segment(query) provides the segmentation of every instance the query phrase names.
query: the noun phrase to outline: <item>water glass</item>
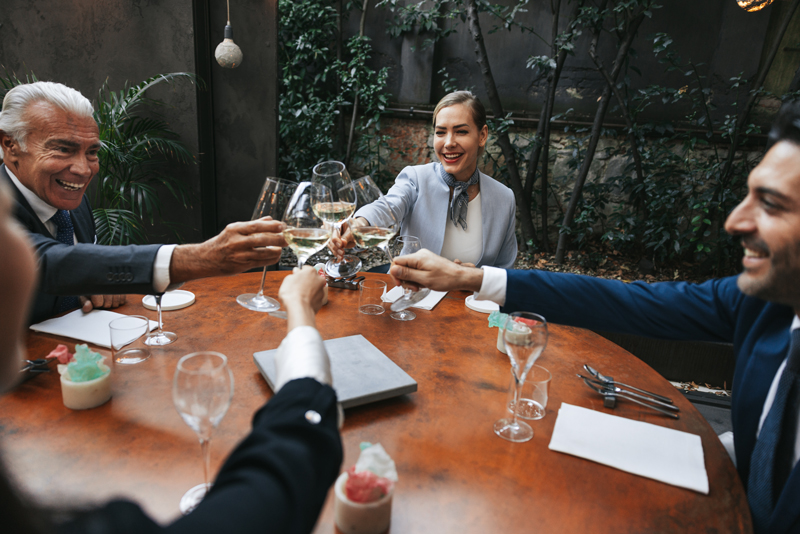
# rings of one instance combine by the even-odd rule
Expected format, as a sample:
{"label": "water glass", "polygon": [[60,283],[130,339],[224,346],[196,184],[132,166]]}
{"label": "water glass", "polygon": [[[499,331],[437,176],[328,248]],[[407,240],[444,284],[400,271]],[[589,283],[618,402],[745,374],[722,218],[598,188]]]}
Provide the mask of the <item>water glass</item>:
{"label": "water glass", "polygon": [[385,312],[383,305],[382,297],[386,290],[386,282],[378,280],[373,280],[365,279],[359,283],[359,312],[368,315],[379,315]]}
{"label": "water glass", "polygon": [[[551,373],[546,369],[538,365],[533,365],[528,373],[525,382],[521,385],[520,393],[519,406],[516,413],[517,417],[528,420],[537,420],[545,417],[551,379]],[[507,404],[507,409],[509,413],[513,413],[515,408],[515,394],[516,382],[512,371]]]}
{"label": "water glass", "polygon": [[124,364],[135,364],[147,360],[151,355],[150,347],[147,343],[147,339],[150,333],[150,326],[149,321],[146,317],[133,315],[116,318],[109,323],[112,358],[115,363]]}

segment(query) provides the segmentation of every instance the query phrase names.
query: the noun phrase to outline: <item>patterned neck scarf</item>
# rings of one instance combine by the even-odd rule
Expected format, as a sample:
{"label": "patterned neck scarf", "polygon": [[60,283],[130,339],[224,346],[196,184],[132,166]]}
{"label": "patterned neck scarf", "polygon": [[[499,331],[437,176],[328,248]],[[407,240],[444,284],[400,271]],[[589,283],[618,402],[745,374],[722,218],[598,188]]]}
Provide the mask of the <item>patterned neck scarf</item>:
{"label": "patterned neck scarf", "polygon": [[439,170],[440,175],[448,186],[453,188],[453,194],[449,209],[449,217],[455,226],[461,226],[465,231],[467,228],[467,220],[468,204],[469,200],[467,191],[468,187],[479,182],[479,172],[477,167],[469,180],[465,182],[456,180],[454,176],[446,172],[441,164]]}

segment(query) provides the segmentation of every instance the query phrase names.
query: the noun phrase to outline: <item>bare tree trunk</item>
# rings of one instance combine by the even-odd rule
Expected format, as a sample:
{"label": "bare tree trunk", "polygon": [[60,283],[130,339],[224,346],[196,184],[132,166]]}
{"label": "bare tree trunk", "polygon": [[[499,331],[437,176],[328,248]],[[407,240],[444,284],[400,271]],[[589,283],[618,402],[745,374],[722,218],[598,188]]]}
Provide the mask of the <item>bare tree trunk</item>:
{"label": "bare tree trunk", "polygon": [[739,116],[736,123],[731,141],[730,149],[721,176],[722,183],[726,184],[729,179],[736,150],[738,146],[739,139],[739,135],[746,122],[753,107],[758,97],[758,94],[764,82],[780,46],[781,42],[797,8],[800,4],[800,0],[793,0],[777,34],[769,53],[752,87],[752,91],[750,96]]}
{"label": "bare tree trunk", "polygon": [[[345,127],[344,106],[339,104],[338,108],[339,112],[337,119],[336,153],[342,154],[344,147]],[[343,0],[338,0],[337,5],[337,30],[336,47],[337,61],[341,64],[342,56],[342,22]],[[337,95],[340,95],[342,90],[341,83],[341,75],[337,72],[336,83],[336,87]]]}
{"label": "bare tree trunk", "polygon": [[[359,104],[359,86],[356,84],[356,95],[355,93],[353,108],[348,137],[346,154],[344,162],[345,166],[349,166],[353,139]],[[363,0],[362,13],[360,21],[359,33],[359,37],[363,37],[365,29],[365,21],[367,13],[368,5],[369,0]]]}
{"label": "bare tree trunk", "polygon": [[[601,60],[596,54],[595,48],[591,48],[589,53],[599,72],[603,75],[606,80],[608,88],[610,88],[617,101],[628,130],[628,138],[630,146],[636,174],[636,182],[641,185],[644,183],[644,175],[638,143],[634,130],[634,124],[629,112],[627,105],[619,89],[604,66]],[[641,210],[645,218],[647,218],[647,213],[646,206],[642,206],[641,199],[634,197],[633,202],[636,209]]]}
{"label": "bare tree trunk", "polygon": [[[568,235],[564,230],[571,227],[579,199],[590,169],[599,139],[602,126],[610,101],[611,93],[611,88],[616,82],[638,28],[645,16],[643,12],[633,18],[628,25],[627,34],[619,49],[610,74],[611,85],[607,84],[604,90],[596,113],[586,154],[576,181],[562,224],[562,230],[559,236],[555,261],[559,264],[563,264]],[[596,48],[599,35],[599,29],[592,44],[592,48]],[[589,53],[594,54],[594,49]]]}
{"label": "bare tree trunk", "polygon": [[[535,239],[535,229],[532,221],[529,197],[524,196],[524,189],[522,185],[515,155],[507,132],[497,132],[498,143],[505,159],[511,185],[516,197],[517,211],[522,226],[523,238],[525,242]],[[478,12],[476,0],[467,0],[467,15],[469,26],[475,45],[476,60],[481,69],[486,90],[492,110],[496,118],[503,119],[505,115],[491,70],[478,18]]]}

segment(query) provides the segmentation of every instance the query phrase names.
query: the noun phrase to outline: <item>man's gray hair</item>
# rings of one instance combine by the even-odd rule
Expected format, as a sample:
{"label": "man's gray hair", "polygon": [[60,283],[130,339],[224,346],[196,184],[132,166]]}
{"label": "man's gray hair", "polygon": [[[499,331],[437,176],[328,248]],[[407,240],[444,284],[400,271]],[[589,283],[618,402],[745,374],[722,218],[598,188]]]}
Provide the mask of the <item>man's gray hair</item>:
{"label": "man's gray hair", "polygon": [[[26,139],[31,130],[26,115],[27,106],[39,101],[45,101],[75,116],[93,118],[93,107],[90,101],[78,91],[59,83],[39,81],[14,87],[5,96],[0,114],[0,130],[16,140],[22,150],[26,150]],[[0,148],[0,158],[3,158],[2,146]]]}

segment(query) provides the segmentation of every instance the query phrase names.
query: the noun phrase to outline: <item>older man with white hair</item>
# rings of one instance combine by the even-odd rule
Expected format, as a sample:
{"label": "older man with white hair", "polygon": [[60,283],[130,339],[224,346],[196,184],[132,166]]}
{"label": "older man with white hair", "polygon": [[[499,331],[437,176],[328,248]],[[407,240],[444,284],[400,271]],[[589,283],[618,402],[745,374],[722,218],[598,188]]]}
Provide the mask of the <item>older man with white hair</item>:
{"label": "older man with white hair", "polygon": [[0,178],[13,186],[15,197],[14,215],[28,231],[36,249],[40,269],[39,288],[30,317],[32,323],[82,305],[85,312],[95,307],[112,308],[125,303],[125,293],[161,293],[171,285],[198,278],[236,273],[277,262],[285,242],[282,236],[283,223],[264,219],[228,225],[219,235],[201,244],[106,246],[96,244],[94,219],[85,192],[99,168],[99,131],[90,101],[74,89],[53,82],[36,82],[15,87],[6,94],[0,114]]}

